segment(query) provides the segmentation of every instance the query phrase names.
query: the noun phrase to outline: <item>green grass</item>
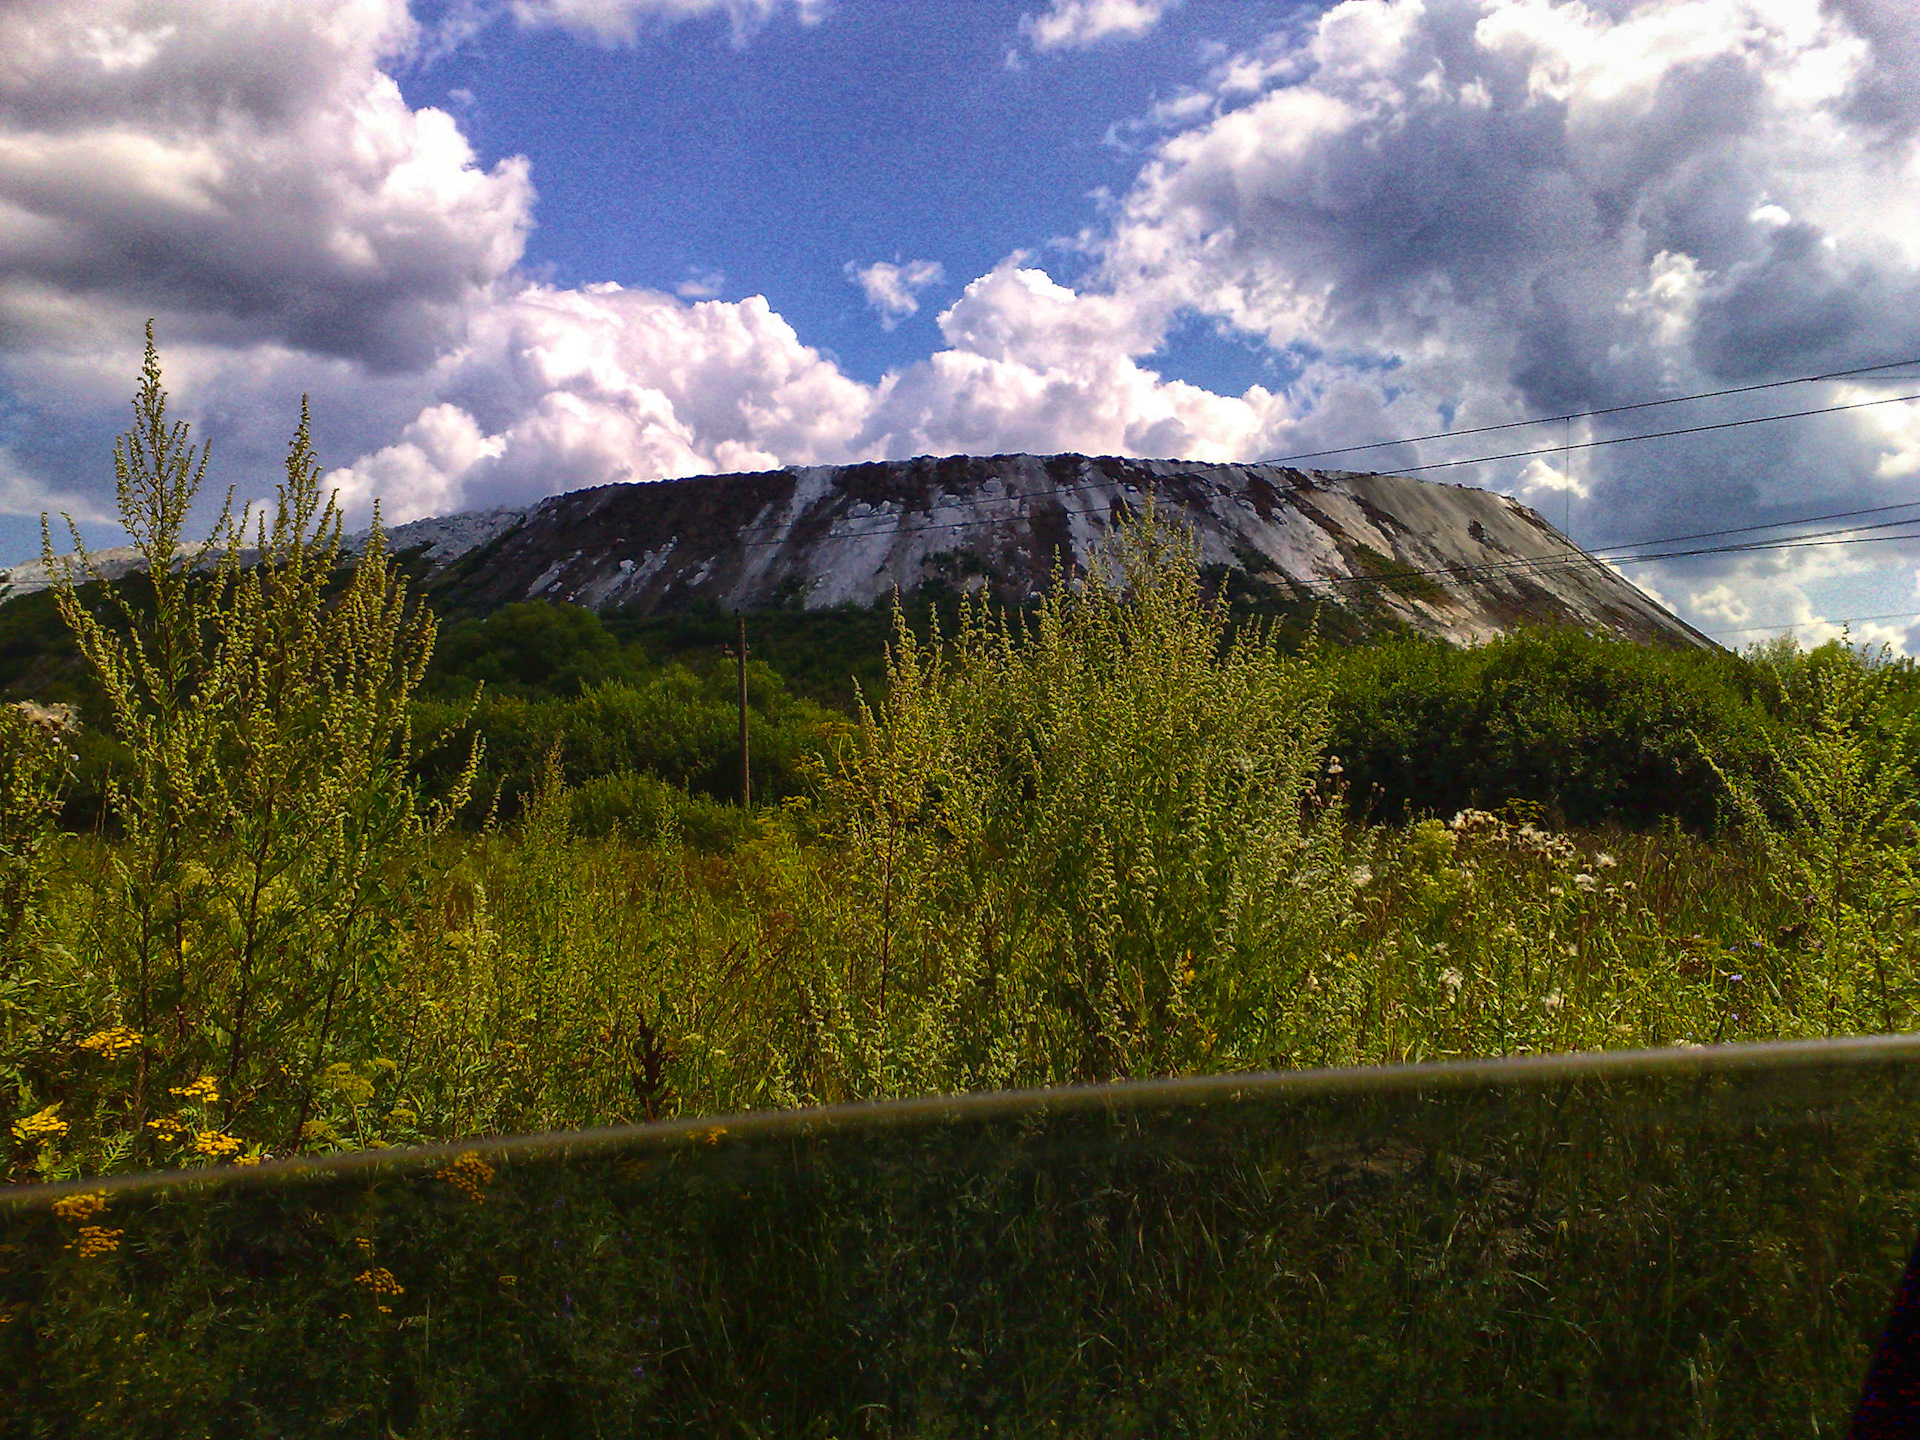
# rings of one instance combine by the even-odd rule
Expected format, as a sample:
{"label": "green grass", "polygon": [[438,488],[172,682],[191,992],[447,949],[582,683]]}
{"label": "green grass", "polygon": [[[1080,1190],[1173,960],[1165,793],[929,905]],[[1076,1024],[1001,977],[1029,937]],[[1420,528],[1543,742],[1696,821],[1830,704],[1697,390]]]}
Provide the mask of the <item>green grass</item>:
{"label": "green grass", "polygon": [[765,1436],[1839,1436],[1911,1237],[1919,1102],[1911,1058],[1793,1064],[1636,1066],[1578,1077],[1221,1089],[1174,1104],[1122,1094],[875,1123],[831,1115],[654,1133],[611,1147],[468,1153],[266,1183],[160,1187],[0,1208],[0,1396],[9,1435],[352,1436],[760,1435]]}

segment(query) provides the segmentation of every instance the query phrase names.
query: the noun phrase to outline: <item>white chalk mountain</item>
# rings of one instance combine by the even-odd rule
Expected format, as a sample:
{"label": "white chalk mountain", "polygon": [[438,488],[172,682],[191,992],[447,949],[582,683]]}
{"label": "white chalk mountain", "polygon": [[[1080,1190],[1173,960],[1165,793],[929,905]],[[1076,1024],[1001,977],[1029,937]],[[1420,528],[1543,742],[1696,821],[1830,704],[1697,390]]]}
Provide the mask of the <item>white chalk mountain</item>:
{"label": "white chalk mountain", "polygon": [[[551,497],[523,509],[504,508],[412,522],[390,531],[390,548],[424,563],[427,590],[465,612],[533,598],[651,614],[864,605],[933,587],[1021,603],[1043,592],[1057,566],[1082,567],[1113,519],[1147,506],[1192,528],[1203,565],[1240,600],[1287,614],[1318,611],[1341,632],[1398,626],[1461,643],[1481,641],[1526,623],[1562,625],[1674,646],[1712,644],[1606,564],[1583,553],[1529,507],[1492,491],[1379,474],[1111,457],[1003,455],[911,459],[612,485]],[[37,563],[0,572],[0,597],[45,586],[44,568]]]}

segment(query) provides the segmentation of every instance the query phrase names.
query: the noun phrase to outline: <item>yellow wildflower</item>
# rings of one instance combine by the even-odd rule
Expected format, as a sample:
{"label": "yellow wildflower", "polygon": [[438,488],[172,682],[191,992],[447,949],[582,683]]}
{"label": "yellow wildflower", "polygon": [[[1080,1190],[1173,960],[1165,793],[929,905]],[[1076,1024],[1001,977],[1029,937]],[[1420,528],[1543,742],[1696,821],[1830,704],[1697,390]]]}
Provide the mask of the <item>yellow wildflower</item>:
{"label": "yellow wildflower", "polygon": [[196,1080],[183,1087],[171,1087],[170,1091],[173,1095],[210,1104],[216,1102],[219,1098],[217,1081],[212,1075],[203,1075]]}
{"label": "yellow wildflower", "polygon": [[58,1118],[60,1102],[56,1102],[14,1124],[12,1128],[17,1137],[30,1143],[47,1144],[67,1131],[68,1123]]}
{"label": "yellow wildflower", "polygon": [[245,1146],[240,1139],[220,1131],[202,1131],[195,1134],[193,1146],[195,1153],[212,1158],[224,1158],[240,1152]]}
{"label": "yellow wildflower", "polygon": [[54,1213],[62,1219],[71,1222],[84,1222],[105,1211],[109,1207],[105,1192],[85,1192],[64,1197],[53,1204]]}
{"label": "yellow wildflower", "polygon": [[147,1128],[155,1132],[161,1139],[177,1143],[189,1133],[187,1126],[174,1117],[160,1117],[147,1122]]}
{"label": "yellow wildflower", "polygon": [[117,1059],[125,1052],[138,1046],[143,1039],[139,1032],[124,1026],[116,1026],[95,1033],[78,1042],[79,1048],[95,1053],[107,1059]]}
{"label": "yellow wildflower", "polygon": [[350,1105],[357,1107],[372,1097],[375,1088],[372,1081],[358,1072],[349,1064],[342,1062],[328,1066],[318,1078],[319,1085],[340,1095]]}
{"label": "yellow wildflower", "polygon": [[355,1277],[355,1283],[359,1284],[375,1295],[399,1295],[405,1292],[403,1288],[389,1270],[383,1267],[371,1267]]}
{"label": "yellow wildflower", "polygon": [[260,1164],[264,1157],[259,1154],[246,1154],[236,1155],[233,1159],[233,1164],[248,1166]]}
{"label": "yellow wildflower", "polygon": [[74,1246],[82,1259],[113,1252],[117,1249],[124,1234],[123,1230],[94,1225],[80,1226]]}
{"label": "yellow wildflower", "polygon": [[465,1195],[474,1203],[483,1203],[485,1196],[485,1188],[494,1178],[495,1170],[474,1152],[467,1152],[460,1155],[436,1173],[437,1177]]}

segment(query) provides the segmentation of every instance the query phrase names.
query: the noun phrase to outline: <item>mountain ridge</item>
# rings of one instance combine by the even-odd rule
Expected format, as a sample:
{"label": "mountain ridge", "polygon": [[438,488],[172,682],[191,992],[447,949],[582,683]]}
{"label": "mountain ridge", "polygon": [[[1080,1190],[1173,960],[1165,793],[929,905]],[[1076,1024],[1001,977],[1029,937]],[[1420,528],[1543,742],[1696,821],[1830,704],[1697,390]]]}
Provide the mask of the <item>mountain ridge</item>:
{"label": "mountain ridge", "polygon": [[[735,473],[593,487],[533,503],[417,520],[387,530],[388,549],[419,563],[427,595],[464,612],[483,612],[514,601],[551,600],[640,615],[861,606],[930,590],[979,594],[1016,607],[1039,597],[1058,566],[1083,569],[1113,520],[1147,507],[1191,529],[1208,575],[1260,610],[1333,612],[1352,630],[1399,629],[1471,644],[1528,624],[1568,625],[1650,643],[1713,648],[1712,642],[1609,567],[1582,552],[1534,510],[1497,492],[1394,475],[1249,464],[1013,454],[933,457]],[[0,570],[0,600],[44,588],[52,581],[42,561]],[[114,574],[138,567],[129,551],[97,551]]]}
{"label": "mountain ridge", "polygon": [[1203,567],[1236,580],[1241,594],[1283,609],[1331,608],[1367,626],[1394,627],[1470,644],[1527,624],[1570,625],[1652,643],[1713,648],[1712,642],[1613,570],[1578,549],[1532,509],[1494,491],[1388,475],[1246,464],[1016,454],[936,457],[729,474],[588,489],[542,500],[511,518],[495,511],[496,533],[437,565],[427,589],[478,611],[519,600],[546,599],[641,614],[861,606],[934,587],[989,596],[1002,604],[1027,604],[1047,588],[1056,564],[1083,569],[1112,520],[1146,506],[1192,529]]}

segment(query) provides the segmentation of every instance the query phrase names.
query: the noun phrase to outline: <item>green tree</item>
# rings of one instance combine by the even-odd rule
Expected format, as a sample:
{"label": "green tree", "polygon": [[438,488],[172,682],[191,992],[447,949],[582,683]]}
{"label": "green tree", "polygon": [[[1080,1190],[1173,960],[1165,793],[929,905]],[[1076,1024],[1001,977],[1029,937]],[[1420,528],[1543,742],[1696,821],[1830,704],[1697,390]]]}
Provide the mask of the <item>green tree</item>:
{"label": "green tree", "polygon": [[[41,1111],[51,1077],[48,1062],[72,1014],[85,1004],[69,968],[49,965],[46,905],[50,892],[49,847],[70,763],[71,712],[65,708],[28,705],[0,705],[0,1147],[10,1140],[26,1151],[22,1157],[32,1167],[46,1172],[56,1152],[31,1132],[14,1129],[23,1117]],[[62,1124],[56,1111],[44,1120],[43,1136],[59,1134],[45,1123]]]}
{"label": "green tree", "polygon": [[638,678],[645,660],[636,647],[623,647],[592,610],[572,604],[530,601],[508,604],[482,618],[451,623],[440,639],[428,679],[428,689],[443,695],[468,694],[479,681],[492,693],[531,698],[553,696],[572,699],[594,685]]}

